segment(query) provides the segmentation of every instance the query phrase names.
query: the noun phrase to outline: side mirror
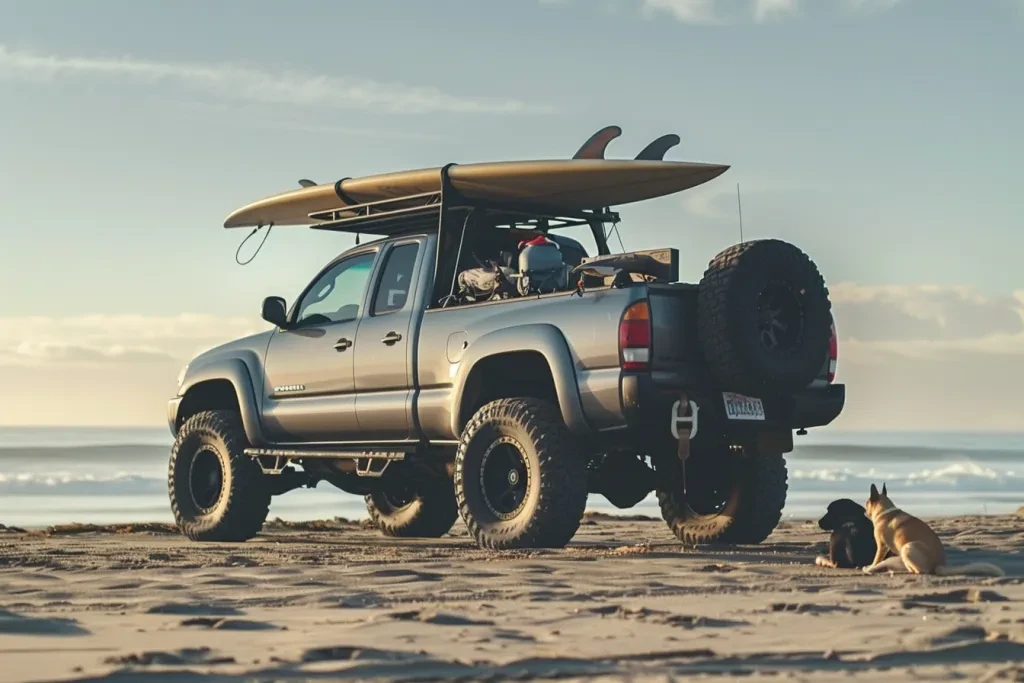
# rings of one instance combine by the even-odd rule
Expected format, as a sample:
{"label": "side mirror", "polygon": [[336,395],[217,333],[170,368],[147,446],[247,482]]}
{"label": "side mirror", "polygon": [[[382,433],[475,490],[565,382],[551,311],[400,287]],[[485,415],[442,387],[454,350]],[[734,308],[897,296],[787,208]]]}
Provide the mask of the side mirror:
{"label": "side mirror", "polygon": [[261,316],[266,321],[282,329],[287,328],[287,312],[285,299],[277,296],[271,296],[264,299],[262,306]]}

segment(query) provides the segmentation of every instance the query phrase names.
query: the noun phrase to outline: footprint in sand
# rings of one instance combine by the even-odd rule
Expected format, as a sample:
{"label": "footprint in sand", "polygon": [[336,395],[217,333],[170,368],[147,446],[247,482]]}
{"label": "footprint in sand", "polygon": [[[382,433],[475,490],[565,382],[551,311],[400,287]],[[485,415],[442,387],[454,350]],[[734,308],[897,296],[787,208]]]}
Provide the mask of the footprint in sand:
{"label": "footprint in sand", "polygon": [[15,635],[42,635],[57,636],[70,635],[74,636],[81,635],[88,635],[89,631],[78,625],[77,621],[71,619],[39,618],[23,615],[0,609],[0,634]]}
{"label": "footprint in sand", "polygon": [[995,591],[972,588],[959,589],[942,592],[906,596],[907,601],[935,603],[969,603],[992,602],[1005,602],[1010,599]]}
{"label": "footprint in sand", "polygon": [[390,650],[381,650],[373,648],[366,648],[351,646],[336,646],[332,647],[323,647],[306,650],[301,656],[301,662],[347,661],[360,660],[382,660],[387,661],[414,660],[429,661],[431,658],[419,653]]}
{"label": "footprint in sand", "polygon": [[130,581],[128,582],[117,583],[99,587],[102,590],[120,590],[127,591],[136,590],[147,584],[141,581]]}
{"label": "footprint in sand", "polygon": [[202,628],[222,630],[243,631],[286,630],[285,628],[272,623],[239,619],[215,617],[195,617],[181,621],[179,625],[183,627]]}
{"label": "footprint in sand", "polygon": [[234,587],[247,587],[252,585],[251,582],[235,578],[225,577],[217,577],[200,581],[199,585],[221,586]]}
{"label": "footprint in sand", "polygon": [[167,666],[231,664],[237,661],[232,657],[215,656],[210,648],[187,648],[176,651],[147,651],[125,655],[112,656],[105,659],[103,663],[118,665],[150,666],[155,665]]}
{"label": "footprint in sand", "polygon": [[232,616],[242,614],[240,611],[233,607],[216,605],[205,603],[164,603],[149,607],[145,613],[154,614],[189,615],[206,616]]}
{"label": "footprint in sand", "polygon": [[857,612],[852,608],[839,605],[824,605],[812,603],[797,603],[777,602],[771,604],[768,609],[763,611],[778,612],[792,612],[800,614],[810,614],[815,615],[836,612]]}
{"label": "footprint in sand", "polygon": [[493,626],[494,622],[490,620],[478,620],[452,613],[448,613],[431,610],[409,610],[383,614],[381,618],[403,621],[417,621],[430,624],[448,626]]}
{"label": "footprint in sand", "polygon": [[444,576],[440,574],[403,569],[378,569],[359,575],[361,576],[379,578],[406,578],[412,581],[438,581],[443,580]]}

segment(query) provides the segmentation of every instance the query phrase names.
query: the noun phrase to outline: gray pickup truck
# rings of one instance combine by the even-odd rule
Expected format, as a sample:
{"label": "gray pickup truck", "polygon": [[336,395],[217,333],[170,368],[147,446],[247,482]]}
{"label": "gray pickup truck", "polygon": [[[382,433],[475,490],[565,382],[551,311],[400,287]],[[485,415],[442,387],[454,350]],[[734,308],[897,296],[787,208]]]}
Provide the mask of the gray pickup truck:
{"label": "gray pickup truck", "polygon": [[[201,353],[182,370],[167,416],[175,441],[169,463],[169,490],[173,514],[183,534],[196,541],[244,541],[261,531],[273,496],[323,481],[364,497],[372,520],[386,536],[441,537],[461,517],[479,546],[495,549],[565,546],[578,529],[590,493],[599,493],[620,509],[634,506],[655,492],[668,527],[685,543],[760,543],[779,523],[787,492],[786,454],[793,449],[793,431],[830,424],[844,408],[845,386],[834,382],[837,346],[828,290],[814,263],[799,248],[775,239],[742,242],[715,256],[698,285],[678,282],[678,251],[671,249],[613,254],[608,245],[609,228],[620,220],[610,209],[564,210],[466,199],[453,190],[444,167],[438,196],[431,201],[346,203],[344,216],[312,227],[378,237],[331,259],[288,307],[280,296],[265,299],[261,315],[273,328]],[[568,236],[577,227],[582,241]]]}

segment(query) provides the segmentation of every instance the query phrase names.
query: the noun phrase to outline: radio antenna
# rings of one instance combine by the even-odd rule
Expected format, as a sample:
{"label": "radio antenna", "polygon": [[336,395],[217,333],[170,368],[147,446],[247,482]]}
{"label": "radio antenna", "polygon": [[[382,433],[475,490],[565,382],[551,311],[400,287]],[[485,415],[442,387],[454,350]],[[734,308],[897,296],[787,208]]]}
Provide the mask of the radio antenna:
{"label": "radio antenna", "polygon": [[737,200],[739,216],[739,221],[740,241],[741,245],[744,241],[743,230],[743,224],[742,205],[741,201],[740,186],[737,182]]}

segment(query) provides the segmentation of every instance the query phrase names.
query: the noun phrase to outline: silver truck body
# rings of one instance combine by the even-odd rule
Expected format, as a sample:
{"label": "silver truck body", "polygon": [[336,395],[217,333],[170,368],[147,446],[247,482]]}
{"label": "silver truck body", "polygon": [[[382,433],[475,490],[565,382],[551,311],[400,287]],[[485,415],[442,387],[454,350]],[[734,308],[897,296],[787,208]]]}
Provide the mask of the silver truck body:
{"label": "silver truck body", "polygon": [[[184,396],[229,381],[236,395],[248,438],[253,445],[373,445],[455,444],[468,417],[464,408],[466,387],[482,360],[510,354],[532,354],[547,365],[566,426],[581,437],[593,439],[628,427],[629,373],[621,369],[617,336],[619,319],[630,304],[645,297],[651,302],[654,349],[650,382],[668,393],[692,386],[697,359],[685,301],[690,285],[647,285],[587,291],[580,296],[564,292],[456,307],[428,309],[436,250],[436,235],[427,234],[375,241],[350,250],[327,265],[321,273],[346,260],[370,254],[374,260],[357,319],[288,330],[274,329],[220,346],[196,357],[189,365],[176,396],[169,404],[168,421],[174,435],[186,415],[180,410]],[[387,252],[405,244],[418,247],[411,289],[401,309],[373,316],[372,300]],[[795,416],[785,428],[811,427],[831,420]],[[827,397],[827,366],[808,390]],[[830,413],[841,411],[842,397],[833,392]],[[391,343],[381,341],[393,333],[401,338]]]}

